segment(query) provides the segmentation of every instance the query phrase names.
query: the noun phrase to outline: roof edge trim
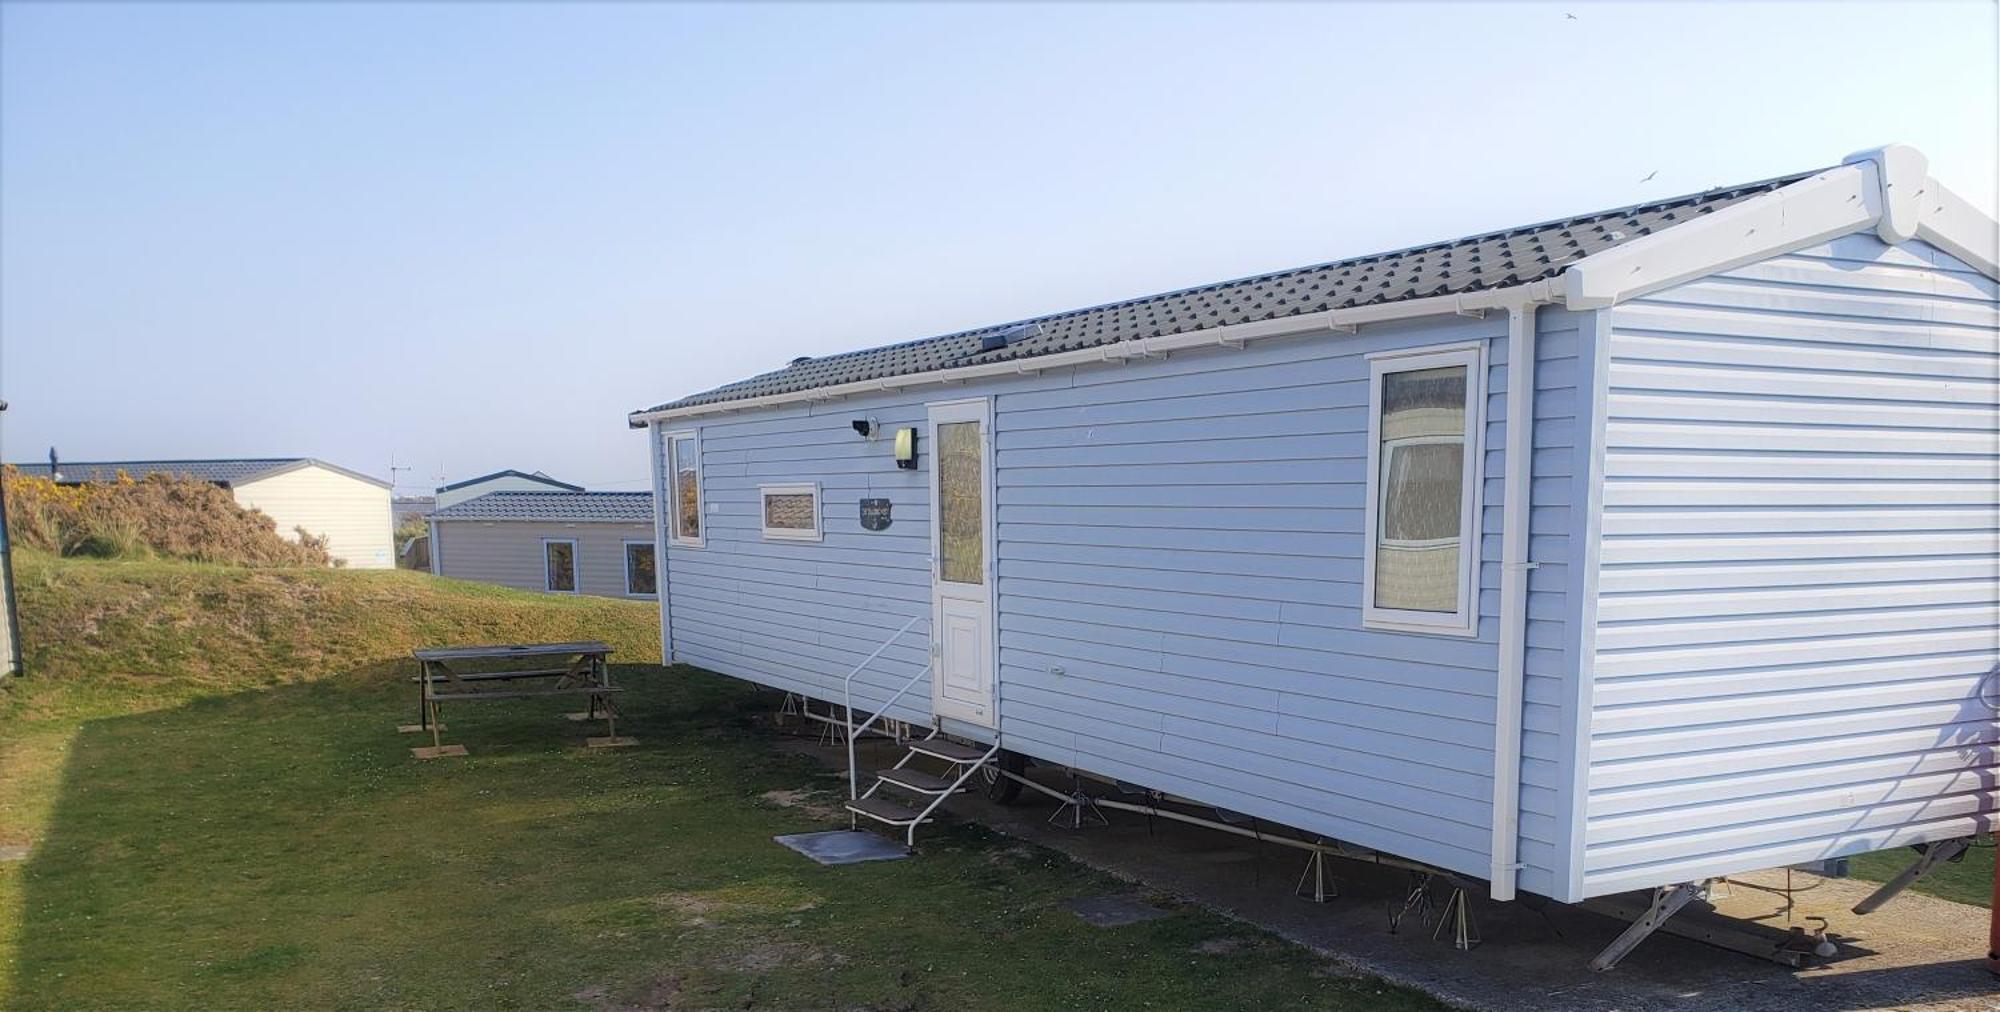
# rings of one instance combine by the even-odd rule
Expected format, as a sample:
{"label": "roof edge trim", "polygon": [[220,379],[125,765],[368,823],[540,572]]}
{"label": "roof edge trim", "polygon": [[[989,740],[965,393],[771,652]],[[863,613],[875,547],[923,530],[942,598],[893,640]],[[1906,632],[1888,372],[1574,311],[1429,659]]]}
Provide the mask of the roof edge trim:
{"label": "roof edge trim", "polygon": [[346,477],[393,491],[393,486],[390,482],[314,458],[301,458],[273,468],[243,476],[227,482],[232,488],[271,478],[309,467],[315,466]]}
{"label": "roof edge trim", "polygon": [[556,489],[572,492],[580,492],[587,491],[584,487],[556,480],[545,475],[525,472],[510,468],[440,486],[435,489],[433,493],[439,493],[452,491],[482,482],[505,477],[515,477],[548,485]]}
{"label": "roof edge trim", "polygon": [[952,383],[995,376],[1035,373],[1070,366],[1156,357],[1175,351],[1217,346],[1239,348],[1248,341],[1329,331],[1351,332],[1360,325],[1427,316],[1480,313],[1530,303],[1557,302],[1561,292],[1556,280],[1541,280],[1530,284],[1326,311],[1178,333],[1020,359],[998,361],[727,401],[629,413],[628,426],[640,428],[670,420],[731,413],[792,403],[833,400],[849,396]]}
{"label": "roof edge trim", "polygon": [[1874,226],[1882,215],[1880,170],[1874,161],[1862,161],[1833,168],[1767,193],[1585,258],[1567,268],[1561,276],[1567,307],[1573,310],[1599,309],[1710,274],[1818,244]]}
{"label": "roof edge trim", "polygon": [[1989,217],[1951,190],[1932,178],[1927,178],[1915,237],[1933,245],[1973,267],[1989,278],[2000,279],[2000,223]]}
{"label": "roof edge trim", "polygon": [[1892,246],[1922,238],[1990,277],[2000,277],[2000,226],[1928,174],[1928,158],[1911,146],[1895,144],[1850,155],[1842,165],[1684,223],[1579,260],[1561,274],[1567,308],[1574,310],[1603,308],[1688,281],[1867,230]]}

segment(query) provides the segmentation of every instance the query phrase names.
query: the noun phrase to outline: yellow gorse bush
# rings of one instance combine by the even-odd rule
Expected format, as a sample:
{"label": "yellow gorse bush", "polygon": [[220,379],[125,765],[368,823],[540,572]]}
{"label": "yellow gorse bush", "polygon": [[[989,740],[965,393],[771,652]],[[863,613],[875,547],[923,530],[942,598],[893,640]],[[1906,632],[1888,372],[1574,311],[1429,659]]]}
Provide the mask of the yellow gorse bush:
{"label": "yellow gorse bush", "polygon": [[64,485],[46,477],[24,475],[10,464],[0,469],[7,496],[8,533],[12,543],[62,555],[116,558],[159,557],[245,566],[323,566],[331,564],[324,540],[299,529],[297,542],[281,537],[269,516],[240,506],[226,489],[191,477],[154,474],[137,480],[122,471],[111,481]]}

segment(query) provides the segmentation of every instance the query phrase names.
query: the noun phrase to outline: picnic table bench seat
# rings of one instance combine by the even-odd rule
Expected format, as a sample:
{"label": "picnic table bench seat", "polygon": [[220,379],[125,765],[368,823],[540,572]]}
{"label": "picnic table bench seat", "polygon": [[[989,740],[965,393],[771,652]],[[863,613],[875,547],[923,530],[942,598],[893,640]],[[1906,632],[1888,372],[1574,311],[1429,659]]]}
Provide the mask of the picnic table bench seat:
{"label": "picnic table bench seat", "polygon": [[572,695],[600,696],[624,691],[623,687],[609,686],[577,686],[539,689],[479,689],[448,693],[434,692],[429,697],[435,701],[517,698],[536,698]]}

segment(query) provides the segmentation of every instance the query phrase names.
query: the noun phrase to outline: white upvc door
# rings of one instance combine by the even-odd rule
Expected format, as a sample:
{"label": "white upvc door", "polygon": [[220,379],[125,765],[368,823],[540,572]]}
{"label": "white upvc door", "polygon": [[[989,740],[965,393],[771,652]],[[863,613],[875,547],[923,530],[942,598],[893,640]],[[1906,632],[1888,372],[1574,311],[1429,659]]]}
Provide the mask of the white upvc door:
{"label": "white upvc door", "polygon": [[994,586],[993,446],[990,401],[980,399],[928,404],[932,546],[932,688],[934,713],[986,727],[996,727],[994,692],[996,673]]}

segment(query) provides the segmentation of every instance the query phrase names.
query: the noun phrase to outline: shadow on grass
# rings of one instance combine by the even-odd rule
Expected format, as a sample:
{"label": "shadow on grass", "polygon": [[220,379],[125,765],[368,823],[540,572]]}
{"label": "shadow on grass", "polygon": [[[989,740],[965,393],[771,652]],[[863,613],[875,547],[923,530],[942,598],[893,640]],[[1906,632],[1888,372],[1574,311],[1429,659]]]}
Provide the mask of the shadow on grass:
{"label": "shadow on grass", "polygon": [[22,918],[9,991],[17,1008],[608,1008],[617,1007],[914,1008],[1111,1007],[1430,1007],[1422,997],[1329,972],[1324,960],[1266,937],[1207,956],[1201,943],[1247,930],[1196,910],[1112,932],[1088,928],[1060,908],[1062,900],[1118,888],[1112,881],[1039,849],[1009,845],[969,826],[941,831],[917,861],[823,869],[770,842],[773,834],[827,827],[841,777],[770,748],[755,719],[773,700],[747,685],[690,669],[616,665],[632,748],[598,753],[580,747],[601,726],[560,719],[568,700],[497,701],[447,710],[448,740],[468,746],[468,758],[417,762],[395,725],[411,721],[415,700],[402,665],[382,664],[326,680],[202,699],[178,708],[87,722],[71,748],[50,822],[20,876]]}

